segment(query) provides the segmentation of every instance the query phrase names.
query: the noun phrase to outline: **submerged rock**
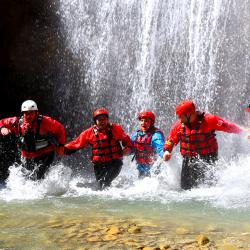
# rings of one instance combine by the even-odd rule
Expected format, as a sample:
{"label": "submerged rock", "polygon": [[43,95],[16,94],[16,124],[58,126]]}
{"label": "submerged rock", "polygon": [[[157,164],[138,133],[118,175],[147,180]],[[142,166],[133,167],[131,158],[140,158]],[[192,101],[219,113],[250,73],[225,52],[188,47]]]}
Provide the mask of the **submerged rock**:
{"label": "submerged rock", "polygon": [[160,244],[159,247],[160,250],[165,250],[170,248],[170,245],[168,244]]}
{"label": "submerged rock", "polygon": [[206,236],[201,234],[202,235],[198,235],[196,239],[199,245],[202,246],[207,244],[208,242],[209,244],[209,240],[207,236],[206,238]]}
{"label": "submerged rock", "polygon": [[107,234],[114,235],[115,234],[119,234],[120,232],[120,230],[118,226],[111,226],[111,227],[104,229],[104,232]]}
{"label": "submerged rock", "polygon": [[176,234],[183,235],[189,234],[189,230],[185,228],[176,228]]}
{"label": "submerged rock", "polygon": [[141,228],[137,226],[133,226],[129,228],[128,231],[130,233],[140,233],[141,232]]}
{"label": "submerged rock", "polygon": [[113,235],[106,235],[102,238],[104,242],[105,241],[112,241],[117,240],[117,236]]}
{"label": "submerged rock", "polygon": [[98,236],[90,236],[92,237],[88,237],[87,240],[87,241],[91,242],[95,242],[102,241],[102,239]]}

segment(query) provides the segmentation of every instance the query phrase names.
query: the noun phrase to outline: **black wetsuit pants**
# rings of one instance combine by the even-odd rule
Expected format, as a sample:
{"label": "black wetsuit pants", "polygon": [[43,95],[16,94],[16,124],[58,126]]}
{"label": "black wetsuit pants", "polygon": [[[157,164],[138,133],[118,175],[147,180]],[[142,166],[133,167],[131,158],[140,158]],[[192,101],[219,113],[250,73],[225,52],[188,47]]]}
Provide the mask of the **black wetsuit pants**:
{"label": "black wetsuit pants", "polygon": [[192,157],[184,156],[183,159],[181,175],[181,188],[185,190],[187,190],[196,187],[201,184],[212,184],[214,180],[213,172],[209,170],[211,170],[211,166],[214,165],[218,158],[218,154],[217,153],[213,153],[208,155],[196,157]]}
{"label": "black wetsuit pants", "polygon": [[19,156],[18,152],[17,143],[16,144],[17,139],[15,135],[11,134],[4,136],[0,136],[0,184],[4,184],[7,179],[9,175],[9,167],[18,161]]}
{"label": "black wetsuit pants", "polygon": [[47,153],[37,157],[31,159],[27,158],[24,157],[22,161],[24,168],[25,168],[31,172],[27,174],[30,179],[36,180],[39,180],[44,178],[45,174],[48,170],[53,161],[55,156],[55,152],[53,151],[48,153]]}
{"label": "black wetsuit pants", "polygon": [[99,184],[101,190],[102,189],[106,187],[109,187],[114,179],[118,176],[122,168],[123,163],[122,160],[118,159],[113,159],[112,161],[105,163],[94,163],[94,171],[96,179],[96,180]]}

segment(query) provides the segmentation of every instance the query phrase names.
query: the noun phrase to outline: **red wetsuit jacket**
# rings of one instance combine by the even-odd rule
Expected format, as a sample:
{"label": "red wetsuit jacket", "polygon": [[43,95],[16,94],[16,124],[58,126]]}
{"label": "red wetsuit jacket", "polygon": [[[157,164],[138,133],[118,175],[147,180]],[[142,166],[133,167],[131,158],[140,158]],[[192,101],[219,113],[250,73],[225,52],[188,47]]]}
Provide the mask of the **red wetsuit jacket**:
{"label": "red wetsuit jacket", "polygon": [[103,163],[111,161],[113,159],[120,159],[123,157],[122,150],[120,143],[121,141],[123,147],[132,147],[132,142],[129,136],[125,134],[125,133],[121,126],[117,124],[109,124],[108,128],[104,130],[98,130],[95,125],[82,132],[77,138],[65,145],[65,148],[71,150],[78,150],[84,147],[89,144],[92,148],[92,162],[97,163]]}
{"label": "red wetsuit jacket", "polygon": [[[25,149],[23,139],[26,131],[27,123],[23,122],[23,118],[17,117],[13,117],[7,118],[0,120],[0,128],[5,127],[9,129],[13,133],[17,135],[19,139],[19,143],[21,148],[21,152],[24,157],[31,158],[35,158],[55,150],[58,145],[64,145],[66,139],[66,135],[65,130],[63,125],[57,121],[47,116],[42,116],[40,114],[33,124],[29,124],[29,127],[35,136],[34,145],[35,143],[35,149],[31,151]],[[39,123],[39,129],[37,128]],[[53,137],[53,142],[52,140]]]}
{"label": "red wetsuit jacket", "polygon": [[167,151],[171,152],[174,146],[180,141],[180,151],[183,156],[188,156],[207,155],[212,153],[216,153],[218,149],[217,141],[215,131],[222,131],[230,133],[240,133],[241,131],[240,127],[235,124],[228,122],[217,116],[211,114],[199,113],[198,117],[199,117],[197,124],[193,124],[191,129],[179,120],[173,125],[171,129],[168,137],[164,145],[164,151],[169,150]]}

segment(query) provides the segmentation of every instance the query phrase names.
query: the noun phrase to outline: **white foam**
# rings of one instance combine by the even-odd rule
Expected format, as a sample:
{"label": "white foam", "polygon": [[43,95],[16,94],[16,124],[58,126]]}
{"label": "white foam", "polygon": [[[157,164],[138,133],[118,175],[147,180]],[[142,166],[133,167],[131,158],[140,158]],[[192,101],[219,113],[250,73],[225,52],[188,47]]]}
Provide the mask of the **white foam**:
{"label": "white foam", "polygon": [[213,187],[203,186],[186,191],[181,190],[179,185],[181,160],[177,159],[169,163],[162,163],[158,160],[157,164],[161,164],[161,172],[158,176],[154,175],[150,178],[138,179],[135,163],[131,163],[129,160],[125,160],[123,169],[120,174],[113,182],[111,187],[105,190],[99,190],[94,178],[87,178],[83,176],[71,177],[72,171],[70,168],[61,164],[53,167],[44,180],[40,181],[34,181],[28,180],[23,176],[21,166],[10,166],[10,175],[8,179],[6,187],[0,191],[0,198],[7,201],[14,200],[24,200],[41,199],[45,197],[57,196],[70,197],[97,197],[103,199],[110,199],[117,200],[122,199],[126,200],[155,201],[163,203],[184,202],[192,200],[205,202],[214,207],[233,208],[250,208],[250,173],[249,169],[250,155],[239,155],[238,157],[230,160],[221,159],[213,170],[218,181]]}
{"label": "white foam", "polygon": [[43,180],[39,181],[35,181],[28,179],[24,176],[22,166],[18,165],[14,165],[9,168],[10,173],[6,183],[6,187],[0,191],[0,198],[7,201],[14,200],[27,200],[40,199],[52,195],[61,195],[68,190],[71,173],[71,169],[60,164],[51,168],[51,169]]}

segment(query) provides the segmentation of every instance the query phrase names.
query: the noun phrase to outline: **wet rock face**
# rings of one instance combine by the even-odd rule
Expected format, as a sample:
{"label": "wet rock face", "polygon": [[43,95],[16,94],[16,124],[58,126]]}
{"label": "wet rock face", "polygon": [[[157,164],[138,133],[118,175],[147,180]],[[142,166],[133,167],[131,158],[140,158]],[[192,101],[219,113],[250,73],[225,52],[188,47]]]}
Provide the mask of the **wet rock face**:
{"label": "wet rock face", "polygon": [[[77,91],[75,86],[78,69],[72,58],[71,52],[66,48],[64,36],[64,31],[60,22],[59,5],[59,0],[2,0],[0,11],[1,16],[0,29],[1,36],[0,41],[0,81],[1,85],[0,98],[0,119],[13,116],[19,116],[21,104],[24,100],[31,99],[37,102],[39,111],[44,114],[52,117],[71,129],[67,131],[67,137],[72,138],[74,133],[80,132],[82,128],[82,124],[75,124],[74,113],[67,105],[75,99],[72,91]],[[68,91],[67,96],[64,91]],[[84,121],[84,116],[80,114]],[[74,108],[74,105],[69,106]],[[84,111],[83,103],[82,107]]]}
{"label": "wet rock face", "polygon": [[[1,82],[1,88],[2,88],[0,101],[1,107],[0,118],[12,115],[18,115],[20,110],[20,104],[25,99],[31,98],[36,100],[43,109],[48,109],[48,102],[45,100],[53,87],[53,75],[57,75],[59,65],[58,62],[60,53],[63,49],[63,40],[60,34],[59,19],[56,14],[57,4],[57,0],[52,1],[44,0],[3,0],[1,3],[1,15],[0,30],[1,34],[0,45],[0,58]],[[2,101],[5,96],[9,96],[7,102]]]}

